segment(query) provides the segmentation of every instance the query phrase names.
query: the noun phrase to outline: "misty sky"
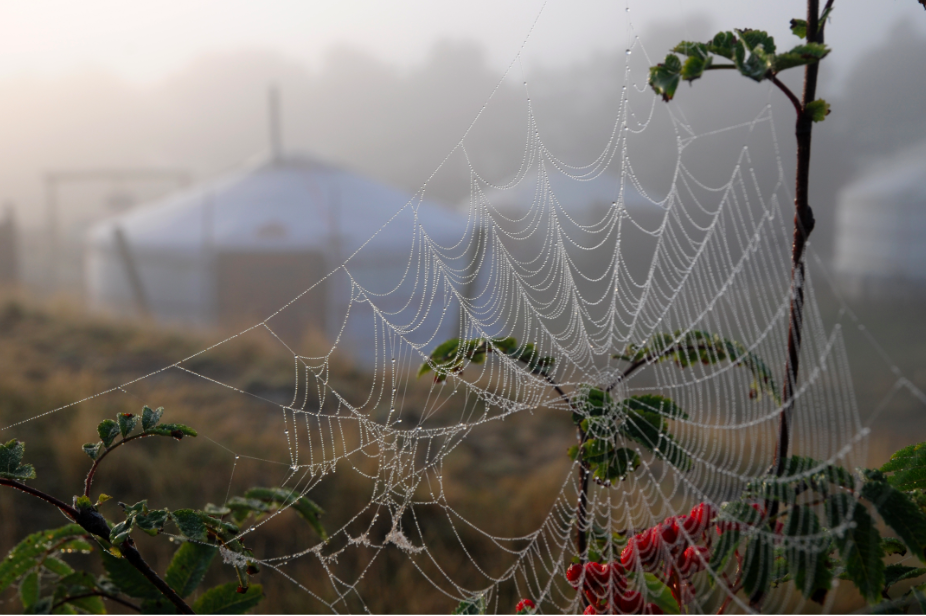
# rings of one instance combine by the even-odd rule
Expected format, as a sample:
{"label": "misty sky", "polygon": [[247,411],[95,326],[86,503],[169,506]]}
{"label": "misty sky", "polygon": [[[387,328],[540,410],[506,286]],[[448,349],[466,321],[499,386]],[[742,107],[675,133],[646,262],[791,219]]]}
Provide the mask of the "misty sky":
{"label": "misty sky", "polygon": [[[582,60],[593,52],[625,48],[635,32],[643,32],[662,21],[698,14],[707,16],[712,28],[763,27],[780,39],[788,39],[787,17],[803,16],[802,0],[548,0],[468,0],[464,2],[425,0],[275,0],[260,2],[236,0],[87,0],[79,2],[47,0],[24,2],[5,0],[0,3],[0,79],[15,75],[51,77],[89,69],[110,71],[127,80],[149,84],[178,71],[203,54],[253,49],[275,51],[316,68],[331,48],[346,46],[371,54],[382,61],[405,67],[420,63],[436,41],[449,38],[475,41],[485,48],[489,64],[500,71],[512,61],[535,20],[536,25],[522,56],[524,62],[555,66]],[[883,25],[906,20],[926,34],[926,15],[916,0],[839,0],[827,41],[836,49],[831,63],[845,68],[883,35]],[[692,38],[703,38],[709,32],[691,31]]]}

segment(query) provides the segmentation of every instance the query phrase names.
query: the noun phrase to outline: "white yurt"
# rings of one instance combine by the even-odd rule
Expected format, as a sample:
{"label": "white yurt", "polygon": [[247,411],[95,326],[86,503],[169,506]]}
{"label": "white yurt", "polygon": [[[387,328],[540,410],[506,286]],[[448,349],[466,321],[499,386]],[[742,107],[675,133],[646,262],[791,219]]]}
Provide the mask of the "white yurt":
{"label": "white yurt", "polygon": [[[85,269],[87,297],[94,308],[117,313],[146,313],[158,321],[208,327],[220,326],[245,327],[258,323],[287,306],[267,323],[273,331],[294,341],[312,328],[343,349],[356,350],[369,347],[382,329],[369,321],[373,314],[397,303],[401,309],[413,295],[434,292],[414,283],[416,274],[407,275],[414,250],[421,250],[421,234],[444,246],[457,245],[467,232],[467,217],[421,200],[367,178],[308,157],[286,156],[262,163],[98,222],[86,236]],[[365,295],[360,288],[384,295]]]}
{"label": "white yurt", "polygon": [[885,163],[875,166],[841,192],[838,202],[834,269],[845,291],[852,295],[892,293],[921,293],[926,287],[926,210],[926,144],[922,144]]}

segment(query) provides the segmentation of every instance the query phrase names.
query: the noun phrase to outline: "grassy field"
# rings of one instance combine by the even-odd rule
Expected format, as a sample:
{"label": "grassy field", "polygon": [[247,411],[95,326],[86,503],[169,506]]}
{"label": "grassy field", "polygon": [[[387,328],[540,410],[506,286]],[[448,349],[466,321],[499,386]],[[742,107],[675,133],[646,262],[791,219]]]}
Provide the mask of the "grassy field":
{"label": "grassy field", "polygon": [[[100,474],[94,489],[130,503],[146,497],[154,507],[200,507],[257,485],[279,485],[288,475],[288,453],[278,401],[292,396],[293,357],[273,341],[257,336],[241,338],[183,364],[190,369],[237,388],[242,394],[172,368],[103,396],[91,396],[173,363],[221,339],[135,323],[116,323],[92,317],[65,303],[41,306],[25,297],[0,297],[0,422],[5,427],[88,397],[85,401],[5,430],[3,441],[15,437],[27,442],[27,460],[35,464],[39,476],[32,484],[67,501],[78,492],[89,463],[79,444],[96,440],[95,424],[120,412],[138,412],[144,404],[167,408],[167,420],[187,423],[201,432],[196,440],[148,439],[118,452]],[[474,562],[492,576],[508,565],[489,536],[514,537],[532,532],[545,520],[570,466],[564,452],[574,439],[569,417],[537,411],[478,428],[443,460],[441,489],[455,512],[485,532],[477,532],[438,506],[416,507],[417,523],[424,528],[428,554],[410,557],[397,549],[349,551],[330,568],[348,581],[365,572],[356,589],[364,604],[352,595],[337,607],[341,611],[450,613],[456,602],[431,584],[423,574],[441,578],[437,565],[448,578],[470,589],[486,585]],[[373,536],[387,533],[386,515],[374,522],[379,508],[370,506],[375,483],[363,474],[375,472],[375,458],[362,451],[346,458],[310,494],[327,511],[323,522],[332,530],[361,513],[349,526],[355,537],[368,526]],[[892,353],[898,366],[920,386],[926,385],[926,332],[920,303],[859,306],[859,316]],[[869,444],[871,464],[882,462],[890,452],[913,441],[926,440],[923,406],[908,395],[900,395],[878,415]],[[32,498],[6,490],[0,492],[0,554],[29,532],[62,524],[62,515]],[[884,399],[897,377],[860,337],[847,332],[846,345],[851,356],[860,409],[864,418]],[[262,526],[248,543],[259,556],[283,555],[314,545],[313,532],[293,516],[283,515]],[[258,611],[296,613],[326,611],[323,604],[282,576],[267,569],[255,581],[264,584],[268,597]],[[336,594],[316,558],[293,560],[281,570],[331,602]],[[346,366],[334,365],[330,376],[334,389],[362,398],[370,378]],[[139,547],[156,569],[163,571],[173,549],[167,540],[142,536]],[[234,577],[228,568],[214,565],[207,582],[220,583]],[[514,605],[518,598],[510,585],[502,587],[499,606]],[[10,589],[1,598],[0,611],[15,611],[19,605]],[[407,406],[424,405],[427,385],[409,393]],[[826,318],[835,317],[838,307],[824,296],[820,304]],[[838,609],[853,608],[855,599],[848,595]],[[462,409],[450,404],[443,412],[458,416]],[[472,559],[459,556],[462,541]],[[92,569],[98,559],[82,556]]]}

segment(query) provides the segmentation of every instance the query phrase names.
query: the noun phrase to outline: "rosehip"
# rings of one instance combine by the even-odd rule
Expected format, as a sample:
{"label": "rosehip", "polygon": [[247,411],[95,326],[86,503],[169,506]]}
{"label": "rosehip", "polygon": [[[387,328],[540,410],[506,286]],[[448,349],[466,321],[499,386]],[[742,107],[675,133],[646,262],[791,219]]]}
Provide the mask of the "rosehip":
{"label": "rosehip", "polygon": [[622,594],[617,597],[616,606],[619,612],[625,614],[629,614],[638,613],[641,609],[643,607],[644,599],[640,592],[636,591],[630,591],[625,594]]}
{"label": "rosehip", "polygon": [[592,605],[588,605],[585,609],[583,613],[583,615],[589,616],[590,615],[597,615],[598,613],[597,609]]}
{"label": "rosehip", "polygon": [[516,605],[516,614],[521,614],[529,612],[535,609],[536,607],[534,603],[531,599],[523,599]]}
{"label": "rosehip", "polygon": [[573,588],[578,588],[580,579],[582,572],[582,567],[579,563],[575,563],[570,566],[567,570],[566,575],[567,580]]}
{"label": "rosehip", "polygon": [[675,545],[679,536],[679,530],[678,519],[675,517],[669,517],[659,527],[659,531],[661,538],[666,545],[671,547]]}
{"label": "rosehip", "polygon": [[703,570],[709,557],[709,552],[706,547],[698,546],[690,546],[679,556],[678,565],[679,574],[683,577],[687,577],[696,572]]}

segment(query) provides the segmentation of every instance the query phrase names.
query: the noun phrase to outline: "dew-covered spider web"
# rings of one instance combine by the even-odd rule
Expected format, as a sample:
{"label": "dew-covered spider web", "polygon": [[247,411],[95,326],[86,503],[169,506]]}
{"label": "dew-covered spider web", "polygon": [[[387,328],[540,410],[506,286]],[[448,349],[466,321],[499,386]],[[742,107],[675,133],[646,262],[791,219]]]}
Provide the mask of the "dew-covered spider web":
{"label": "dew-covered spider web", "polygon": [[[602,581],[594,592],[614,600],[604,609],[634,611],[656,601],[653,578],[672,586],[689,612],[715,611],[726,601],[732,611],[801,611],[810,600],[786,583],[751,606],[740,574],[754,563],[746,553],[719,564],[710,559],[720,539],[706,521],[699,527],[691,510],[702,503],[715,512],[769,472],[778,439],[781,397],[791,299],[792,177],[782,160],[771,102],[755,107],[744,121],[719,127],[688,122],[683,100],[666,105],[646,85],[646,68],[658,61],[642,39],[631,35],[622,73],[611,75],[619,92],[595,160],[566,160],[550,145],[517,57],[498,85],[517,83],[524,127],[522,155],[504,178],[491,177],[470,154],[470,140],[495,102],[493,91],[445,160],[436,162],[435,177],[455,166],[470,178],[469,201],[460,229],[435,231],[420,214],[428,184],[369,240],[316,283],[265,320],[202,352],[116,389],[125,391],[168,372],[182,372],[208,388],[221,388],[274,410],[280,430],[264,456],[290,468],[277,486],[311,499],[345,477],[363,503],[341,518],[324,517],[327,539],[305,532],[254,555],[267,575],[282,575],[305,596],[305,611],[366,610],[365,574],[388,557],[413,563],[414,575],[446,599],[447,611],[468,601],[468,609],[512,613],[519,598],[530,598],[541,612],[582,612],[592,600],[565,572],[576,561],[619,562],[628,538],[673,516],[686,515],[673,552],[654,567],[632,560],[621,583]],[[811,267],[807,277],[799,383],[793,401],[791,453],[848,469],[865,465],[867,429],[858,412],[840,323],[823,322]],[[541,470],[517,469],[515,482],[533,482],[542,503],[531,528],[505,523],[511,502],[474,502],[449,479],[466,475],[454,459],[467,442],[486,443],[465,463],[490,464],[510,444],[491,435],[513,424],[520,430],[557,432]],[[268,337],[292,356],[291,399],[264,398],[197,368],[197,359],[254,336]],[[325,343],[310,347],[276,327],[286,314],[332,288],[348,296]],[[384,259],[375,249],[383,235],[406,238],[401,258]],[[242,530],[245,542],[287,512],[282,510]],[[817,536],[812,533],[775,548],[804,550]],[[396,579],[390,604],[404,606],[403,579]],[[713,551],[685,558],[687,546],[707,546]],[[750,532],[772,536],[771,527],[759,524]],[[596,461],[584,480],[581,466]]]}

